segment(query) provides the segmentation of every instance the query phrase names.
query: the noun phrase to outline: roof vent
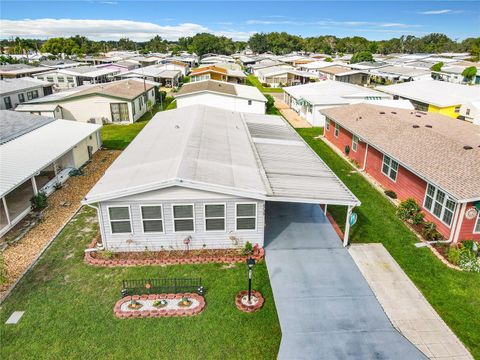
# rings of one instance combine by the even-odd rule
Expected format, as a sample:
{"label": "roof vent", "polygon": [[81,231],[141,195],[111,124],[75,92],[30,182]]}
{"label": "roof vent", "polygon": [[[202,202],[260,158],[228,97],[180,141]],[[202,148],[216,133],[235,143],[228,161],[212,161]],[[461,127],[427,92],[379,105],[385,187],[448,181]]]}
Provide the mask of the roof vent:
{"label": "roof vent", "polygon": [[381,111],[380,114],[382,114],[382,115],[386,113],[383,111]]}
{"label": "roof vent", "polygon": [[426,124],[425,127],[430,128],[434,127],[433,126],[429,124]]}
{"label": "roof vent", "polygon": [[179,129],[180,128],[179,125],[175,125],[175,129]]}
{"label": "roof vent", "polygon": [[471,150],[474,148],[470,147],[472,146],[467,145],[463,146],[463,149],[467,150]]}
{"label": "roof vent", "polygon": [[398,113],[394,111],[390,112],[393,114],[397,114]]}
{"label": "roof vent", "polygon": [[411,126],[414,128],[418,128],[421,126],[414,124],[416,125]]}
{"label": "roof vent", "polygon": [[422,116],[418,114],[415,114],[417,115],[415,116],[420,118]]}

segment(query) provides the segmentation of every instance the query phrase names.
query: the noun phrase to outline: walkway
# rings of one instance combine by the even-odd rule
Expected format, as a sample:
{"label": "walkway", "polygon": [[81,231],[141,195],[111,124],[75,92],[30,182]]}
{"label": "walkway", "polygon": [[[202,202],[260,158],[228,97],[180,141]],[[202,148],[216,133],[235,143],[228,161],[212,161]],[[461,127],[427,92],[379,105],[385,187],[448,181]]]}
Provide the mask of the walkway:
{"label": "walkway", "polygon": [[283,94],[278,94],[279,95],[274,97],[275,102],[275,106],[290,124],[295,128],[308,128],[313,126],[306,120],[300,116],[285,103],[280,97],[281,96],[283,97]]}
{"label": "walkway", "polygon": [[278,359],[406,359],[413,360],[426,358],[416,348],[394,329],[348,252],[342,245],[330,224],[325,218],[318,205],[283,203],[267,203],[266,214],[266,260],[282,332],[282,338]]}
{"label": "walkway", "polygon": [[454,360],[469,360],[473,359],[465,347],[435,311],[407,276],[382,244],[355,244],[350,247],[349,252],[369,284],[387,315],[397,329],[431,359]]}

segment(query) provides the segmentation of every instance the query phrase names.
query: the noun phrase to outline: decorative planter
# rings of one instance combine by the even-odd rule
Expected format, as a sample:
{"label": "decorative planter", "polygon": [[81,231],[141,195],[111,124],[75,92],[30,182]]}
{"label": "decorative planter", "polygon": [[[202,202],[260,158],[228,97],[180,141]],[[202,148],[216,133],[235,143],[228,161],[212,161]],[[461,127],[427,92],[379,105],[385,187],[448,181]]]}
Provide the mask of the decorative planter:
{"label": "decorative planter", "polygon": [[[200,314],[204,309],[206,304],[205,303],[204,297],[194,293],[183,293],[181,294],[158,294],[128,296],[123,298],[116,303],[114,307],[114,315],[120,318],[148,318],[146,317],[192,316]],[[188,298],[189,306],[180,306],[179,304],[184,298]],[[132,300],[137,302],[140,306],[140,308],[133,309],[130,307]]]}
{"label": "decorative planter", "polygon": [[264,299],[261,293],[252,289],[251,296],[251,300],[249,304],[248,299],[248,290],[244,290],[237,294],[235,299],[235,303],[238,309],[243,312],[249,313],[257,311],[261,309],[264,303]]}

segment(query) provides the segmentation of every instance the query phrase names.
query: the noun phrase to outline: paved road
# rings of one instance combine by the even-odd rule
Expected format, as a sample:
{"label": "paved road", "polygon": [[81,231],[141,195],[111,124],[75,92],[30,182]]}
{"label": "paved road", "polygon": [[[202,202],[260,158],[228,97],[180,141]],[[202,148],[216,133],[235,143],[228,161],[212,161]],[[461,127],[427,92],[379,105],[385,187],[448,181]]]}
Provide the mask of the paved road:
{"label": "paved road", "polygon": [[266,211],[266,260],[282,332],[282,338],[278,358],[291,360],[310,359],[414,359],[427,359],[419,350],[394,329],[347,250],[341,246],[341,242],[317,205],[280,203],[268,203]]}

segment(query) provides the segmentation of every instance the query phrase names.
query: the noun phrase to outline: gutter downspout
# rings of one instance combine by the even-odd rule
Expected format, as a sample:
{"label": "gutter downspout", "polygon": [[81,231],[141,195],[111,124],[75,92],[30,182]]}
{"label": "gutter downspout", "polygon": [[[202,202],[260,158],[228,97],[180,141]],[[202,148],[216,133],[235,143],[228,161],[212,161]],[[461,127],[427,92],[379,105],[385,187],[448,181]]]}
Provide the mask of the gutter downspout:
{"label": "gutter downspout", "polygon": [[[420,243],[414,244],[418,247],[422,247],[422,243],[423,244],[448,244],[457,243],[460,229],[463,222],[463,218],[465,214],[466,207],[466,203],[463,203],[455,214],[454,217],[454,221],[452,225],[452,229],[448,240],[429,241],[427,242]],[[460,219],[460,222],[457,221]]]}
{"label": "gutter downspout", "polygon": [[86,252],[89,251],[104,250],[105,248],[105,239],[104,232],[103,223],[101,220],[100,212],[101,212],[99,208],[94,206],[90,204],[83,204],[91,208],[96,210],[99,222],[99,226],[102,239],[102,246],[97,247],[94,249],[87,249],[85,250]]}
{"label": "gutter downspout", "polygon": [[460,231],[462,226],[464,217],[465,215],[467,204],[468,203],[463,203],[461,206],[460,214],[459,217],[459,221],[456,228],[454,237],[453,238],[453,243],[457,244],[458,243],[458,239],[460,235]]}
{"label": "gutter downspout", "polygon": [[367,143],[366,142],[365,154],[362,168],[358,171],[363,172],[364,172],[366,168],[367,162],[367,157],[369,148],[369,144]]}

